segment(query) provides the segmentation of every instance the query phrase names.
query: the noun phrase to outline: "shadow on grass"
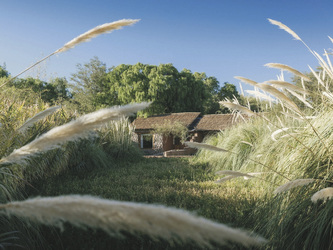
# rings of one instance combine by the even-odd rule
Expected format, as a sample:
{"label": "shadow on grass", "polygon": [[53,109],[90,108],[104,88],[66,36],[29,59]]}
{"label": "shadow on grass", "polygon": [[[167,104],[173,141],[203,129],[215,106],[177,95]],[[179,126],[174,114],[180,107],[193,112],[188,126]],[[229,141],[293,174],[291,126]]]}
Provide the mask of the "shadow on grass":
{"label": "shadow on grass", "polygon": [[[25,190],[29,196],[55,196],[69,194],[87,194],[113,200],[130,201],[154,204],[161,204],[191,211],[200,216],[235,227],[245,228],[250,230],[253,225],[250,214],[260,197],[260,193],[257,188],[251,187],[252,183],[238,185],[234,183],[223,185],[214,184],[215,176],[206,170],[207,166],[191,164],[190,158],[149,158],[140,160],[135,163],[119,162],[111,168],[86,169],[82,170],[74,169],[55,177],[34,183],[35,189]],[[173,243],[162,241],[155,241],[144,235],[135,236],[124,233],[124,239],[113,238],[101,230],[82,230],[66,224],[64,232],[45,226],[41,227],[42,234],[51,249],[196,249],[190,241],[185,244]]]}

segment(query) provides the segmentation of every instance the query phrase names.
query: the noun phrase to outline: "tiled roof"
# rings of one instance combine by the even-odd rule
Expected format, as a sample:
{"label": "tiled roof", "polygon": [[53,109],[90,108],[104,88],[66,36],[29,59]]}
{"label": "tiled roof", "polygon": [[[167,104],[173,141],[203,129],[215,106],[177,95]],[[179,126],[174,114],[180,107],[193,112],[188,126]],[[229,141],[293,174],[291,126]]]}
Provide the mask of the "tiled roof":
{"label": "tiled roof", "polygon": [[236,123],[235,119],[235,115],[231,114],[211,114],[209,115],[205,115],[201,118],[199,122],[195,128],[195,130],[200,131],[216,131],[223,130],[230,127],[231,126]]}
{"label": "tiled roof", "polygon": [[135,125],[135,130],[149,130],[154,129],[154,126],[159,125],[163,125],[163,124],[171,122],[171,123],[176,122],[176,121],[181,123],[185,126],[192,130],[197,122],[199,118],[200,114],[200,112],[185,112],[183,113],[174,113],[162,115],[153,116],[146,118],[137,118],[133,123],[134,127]]}

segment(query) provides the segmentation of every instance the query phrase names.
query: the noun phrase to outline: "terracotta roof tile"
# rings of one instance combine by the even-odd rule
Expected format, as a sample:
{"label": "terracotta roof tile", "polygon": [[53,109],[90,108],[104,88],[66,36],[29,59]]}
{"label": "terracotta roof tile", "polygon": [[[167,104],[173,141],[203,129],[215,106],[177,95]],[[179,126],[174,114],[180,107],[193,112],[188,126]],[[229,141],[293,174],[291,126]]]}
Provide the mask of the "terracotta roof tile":
{"label": "terracotta roof tile", "polygon": [[211,114],[209,115],[204,115],[199,122],[196,127],[195,130],[202,131],[216,131],[223,130],[230,127],[231,126],[239,121],[239,119],[238,118],[236,122],[235,119],[235,115],[231,114]]}
{"label": "terracotta roof tile", "polygon": [[198,119],[200,115],[200,112],[185,112],[183,113],[174,113],[162,115],[153,116],[146,118],[137,118],[133,123],[134,127],[135,125],[135,130],[147,130],[154,129],[154,126],[159,125],[163,125],[164,123],[171,122],[171,123],[176,122],[176,121],[181,123],[185,126],[189,128],[190,130],[194,128],[194,126]]}

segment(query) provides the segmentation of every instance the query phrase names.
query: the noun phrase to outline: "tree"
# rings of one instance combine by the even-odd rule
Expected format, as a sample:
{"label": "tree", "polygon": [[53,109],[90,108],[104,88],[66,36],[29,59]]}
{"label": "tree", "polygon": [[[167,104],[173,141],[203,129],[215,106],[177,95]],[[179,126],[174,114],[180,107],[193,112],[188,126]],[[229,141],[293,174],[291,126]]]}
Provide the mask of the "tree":
{"label": "tree", "polygon": [[70,98],[70,96],[67,89],[67,82],[65,78],[57,78],[53,79],[50,83],[43,81],[42,80],[29,77],[28,78],[22,79],[17,79],[14,81],[9,83],[8,86],[11,86],[20,89],[27,89],[31,90],[36,93],[39,94],[43,101],[51,104],[52,105],[54,104]]}
{"label": "tree", "polygon": [[78,72],[72,75],[72,81],[75,81],[71,85],[73,99],[79,106],[82,111],[89,111],[104,107],[116,105],[122,105],[134,102],[148,101],[152,102],[151,106],[145,111],[144,115],[148,115],[180,112],[201,112],[205,114],[217,112],[220,108],[218,102],[221,96],[233,96],[240,97],[234,85],[227,83],[221,89],[217,79],[204,73],[192,72],[186,68],[179,72],[172,64],[161,64],[157,66],[139,63],[132,65],[123,64],[107,69],[105,64],[95,57],[89,63],[82,65],[78,63]]}
{"label": "tree", "polygon": [[90,62],[83,65],[77,64],[78,72],[72,75],[71,79],[74,83],[70,84],[71,91],[74,101],[78,106],[79,110],[89,112],[108,104],[108,103],[105,98],[105,93],[107,92],[106,85],[107,87],[106,80],[107,72],[106,65],[100,61],[97,57],[94,57]]}
{"label": "tree", "polygon": [[227,99],[231,100],[235,98],[238,99],[240,98],[240,96],[236,88],[236,86],[227,82],[225,82],[223,87],[221,87],[217,94],[219,101],[223,101],[223,100]]}
{"label": "tree", "polygon": [[0,78],[7,77],[9,76],[9,73],[6,69],[6,65],[5,64],[2,66],[0,66]]}

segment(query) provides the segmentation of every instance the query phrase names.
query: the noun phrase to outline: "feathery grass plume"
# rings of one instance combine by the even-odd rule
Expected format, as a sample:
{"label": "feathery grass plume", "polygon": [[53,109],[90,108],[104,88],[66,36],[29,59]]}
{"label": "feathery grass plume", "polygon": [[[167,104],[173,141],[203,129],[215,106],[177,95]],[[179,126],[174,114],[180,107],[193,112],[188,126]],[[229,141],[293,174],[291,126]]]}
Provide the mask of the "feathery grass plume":
{"label": "feathery grass plume", "polygon": [[256,86],[258,83],[257,82],[247,78],[239,76],[235,76],[234,78],[239,80],[245,83],[249,84],[253,86]]}
{"label": "feathery grass plume", "polygon": [[253,144],[249,142],[245,141],[240,141],[240,143],[246,144],[252,147],[253,147]]}
{"label": "feathery grass plume", "polygon": [[268,83],[272,84],[277,87],[283,88],[291,90],[296,91],[302,94],[308,94],[308,90],[307,92],[306,90],[295,85],[285,81],[273,80],[268,80],[270,81],[266,81],[263,83]]}
{"label": "feathery grass plume", "polygon": [[118,21],[117,21],[100,25],[84,33],[73,39],[64,45],[64,46],[45,57],[35,63],[22,71],[2,84],[0,87],[4,86],[5,85],[16,78],[37,65],[46,60],[52,56],[58,53],[64,52],[74,47],[80,43],[89,41],[91,39],[99,35],[112,32],[114,30],[120,29],[124,26],[132,25],[133,24],[139,21],[141,19],[123,19]]}
{"label": "feathery grass plume", "polygon": [[333,94],[331,93],[326,92],[322,92],[322,94],[326,97],[333,103]]}
{"label": "feathery grass plume", "polygon": [[277,101],[276,100],[269,96],[265,94],[258,91],[248,90],[246,90],[247,93],[256,97],[261,98],[268,101],[273,102]]}
{"label": "feathery grass plume", "polygon": [[280,69],[288,71],[292,73],[297,76],[301,77],[306,81],[311,81],[310,77],[309,79],[308,77],[297,70],[287,65],[278,63],[266,63],[268,64],[263,65],[267,67]]}
{"label": "feathery grass plume", "polygon": [[287,191],[295,187],[307,185],[315,181],[315,179],[295,179],[297,180],[290,181],[278,187],[274,192],[275,194]]}
{"label": "feathery grass plume", "polygon": [[271,18],[268,18],[269,22],[274,25],[276,25],[281,29],[285,30],[286,32],[290,34],[297,40],[298,40],[302,41],[300,37],[292,30],[288,27],[282,23],[278,21],[270,19]]}
{"label": "feathery grass plume", "polygon": [[237,171],[227,170],[224,170],[216,172],[216,174],[221,175],[227,175],[239,177],[243,176],[251,178],[252,178],[254,177],[246,173],[242,173]]}
{"label": "feathery grass plume", "polygon": [[298,113],[301,113],[301,111],[299,110],[297,105],[293,102],[285,95],[281,92],[275,88],[269,85],[262,83],[261,83],[257,85],[257,87],[269,93],[282,101],[284,101],[286,105],[287,105],[293,110]]}
{"label": "feathery grass plume", "polygon": [[221,178],[214,182],[214,183],[219,184],[235,178],[237,178],[240,176],[234,176],[231,175]]}
{"label": "feathery grass plume", "polygon": [[112,32],[113,30],[117,30],[122,28],[124,26],[128,26],[134,24],[140,20],[138,19],[123,19],[118,21],[117,21],[100,25],[84,33],[73,39],[67,43],[61,48],[56,51],[55,52],[55,53],[59,53],[64,52],[70,49],[83,42],[86,42],[97,36],[101,34],[108,33]]}
{"label": "feathery grass plume", "polygon": [[20,148],[15,150],[8,156],[0,160],[0,163],[20,162],[25,163],[25,159],[34,154],[53,149],[60,147],[60,145],[66,142],[88,137],[93,129],[99,128],[108,122],[114,120],[118,120],[125,116],[129,116],[138,111],[147,108],[151,103],[144,102],[142,103],[137,103],[103,109],[84,115],[75,120],[63,125],[54,128],[47,132],[28,144]]}
{"label": "feathery grass plume", "polygon": [[332,38],[329,36],[328,36],[331,42],[333,43],[333,38]]}
{"label": "feathery grass plume", "polygon": [[286,89],[287,91],[298,99],[309,108],[313,109],[313,107],[309,102],[308,103],[304,97],[289,89]]}
{"label": "feathery grass plume", "polygon": [[29,199],[24,201],[14,202],[8,203],[0,206],[1,213],[9,216],[12,215],[26,218],[30,220],[49,225],[54,225],[62,228],[65,221],[81,228],[85,228],[89,227],[101,229],[113,236],[121,236],[124,231],[134,235],[137,233],[144,233],[154,239],[164,239],[171,242],[182,242],[191,241],[202,247],[212,247],[211,241],[221,245],[227,245],[231,242],[243,245],[247,247],[252,246],[258,246],[266,242],[264,239],[258,236],[252,236],[246,232],[238,229],[233,229],[224,225],[191,214],[183,210],[154,205],[108,200],[90,196],[69,195],[69,196],[50,197]]}
{"label": "feathery grass plume", "polygon": [[193,142],[185,142],[185,145],[189,146],[188,147],[200,149],[205,149],[213,151],[222,152],[230,152],[230,151],[211,145],[203,143]]}
{"label": "feathery grass plume", "polygon": [[280,129],[279,129],[275,131],[271,134],[271,137],[273,141],[277,141],[276,136],[277,135],[281,133],[282,132],[289,130],[289,128],[282,128]]}
{"label": "feathery grass plume", "polygon": [[316,78],[318,82],[319,83],[325,88],[326,88],[325,84],[319,75],[309,66],[308,66],[312,73]]}
{"label": "feathery grass plume", "polygon": [[255,115],[256,114],[249,109],[245,107],[238,104],[233,103],[225,101],[221,101],[218,103],[232,110],[238,110],[240,112],[245,114],[249,116]]}
{"label": "feathery grass plume", "polygon": [[311,201],[314,203],[315,203],[319,200],[321,200],[332,199],[333,197],[333,189],[332,187],[328,187],[328,188],[321,189],[321,190],[317,192],[311,197]]}
{"label": "feathery grass plume", "polygon": [[19,132],[23,132],[30,127],[34,125],[33,124],[42,119],[52,114],[58,110],[61,106],[55,106],[53,107],[52,107],[40,112],[33,117],[27,120],[18,130]]}
{"label": "feathery grass plume", "polygon": [[[320,65],[323,69],[323,71],[327,73],[332,80],[333,78],[333,70],[330,64],[330,59],[328,63],[316,52],[312,53],[314,54],[318,61]],[[329,58],[328,56],[327,58]]]}

